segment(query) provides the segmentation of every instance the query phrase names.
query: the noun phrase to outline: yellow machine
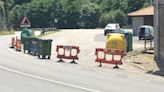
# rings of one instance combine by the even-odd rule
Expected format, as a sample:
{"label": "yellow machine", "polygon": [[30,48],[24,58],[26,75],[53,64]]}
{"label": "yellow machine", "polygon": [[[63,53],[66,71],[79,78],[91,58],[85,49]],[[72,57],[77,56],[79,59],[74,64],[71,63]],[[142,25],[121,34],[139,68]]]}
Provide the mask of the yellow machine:
{"label": "yellow machine", "polygon": [[106,48],[117,49],[121,49],[125,51],[126,51],[126,39],[124,34],[114,33],[110,33],[108,36],[106,44]]}

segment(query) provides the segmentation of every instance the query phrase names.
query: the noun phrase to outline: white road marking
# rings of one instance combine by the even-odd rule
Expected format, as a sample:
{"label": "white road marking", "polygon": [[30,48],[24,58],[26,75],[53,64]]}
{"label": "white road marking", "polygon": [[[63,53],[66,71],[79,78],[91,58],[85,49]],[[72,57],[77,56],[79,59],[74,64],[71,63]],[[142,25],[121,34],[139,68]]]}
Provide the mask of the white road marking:
{"label": "white road marking", "polygon": [[42,80],[51,82],[64,85],[71,87],[76,88],[83,90],[89,91],[92,92],[101,92],[97,90],[96,90],[83,87],[79,86],[78,86],[71,84],[66,83],[54,80],[42,77],[30,74],[21,72],[16,70],[11,69],[1,66],[0,67],[0,68],[5,70],[19,74],[30,77]]}

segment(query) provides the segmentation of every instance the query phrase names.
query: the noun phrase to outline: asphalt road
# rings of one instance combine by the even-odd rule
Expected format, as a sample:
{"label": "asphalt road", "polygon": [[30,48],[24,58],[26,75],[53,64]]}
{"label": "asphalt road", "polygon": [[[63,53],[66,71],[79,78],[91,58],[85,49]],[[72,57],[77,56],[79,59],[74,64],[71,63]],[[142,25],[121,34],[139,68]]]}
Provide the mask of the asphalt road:
{"label": "asphalt road", "polygon": [[94,69],[86,67],[81,67],[80,63],[76,65],[67,63],[57,63],[54,59],[48,60],[40,60],[35,57],[25,54],[22,53],[24,52],[18,52],[13,49],[10,49],[9,46],[11,38],[11,36],[0,36],[0,69],[0,92],[163,92],[164,90],[164,82],[156,82],[148,80],[143,79],[133,74],[124,73],[124,76],[121,70],[115,70],[111,69],[108,74],[101,71],[100,72],[98,66]]}

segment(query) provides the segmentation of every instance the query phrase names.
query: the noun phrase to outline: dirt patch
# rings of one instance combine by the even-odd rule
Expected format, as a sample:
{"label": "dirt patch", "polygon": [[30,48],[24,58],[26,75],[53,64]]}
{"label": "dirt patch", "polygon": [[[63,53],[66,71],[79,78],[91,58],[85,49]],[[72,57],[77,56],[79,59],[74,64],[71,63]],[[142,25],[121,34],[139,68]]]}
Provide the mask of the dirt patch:
{"label": "dirt patch", "polygon": [[[162,67],[159,67],[157,62],[155,61],[154,60],[154,54],[150,53],[152,54],[148,53],[144,53],[143,50],[138,50],[131,52],[126,55],[128,56],[126,56],[124,61],[128,64],[128,65],[133,66],[141,70],[142,70],[147,73],[153,73],[157,71],[161,70]],[[164,65],[163,68],[164,70]],[[152,52],[151,50],[150,52]]]}

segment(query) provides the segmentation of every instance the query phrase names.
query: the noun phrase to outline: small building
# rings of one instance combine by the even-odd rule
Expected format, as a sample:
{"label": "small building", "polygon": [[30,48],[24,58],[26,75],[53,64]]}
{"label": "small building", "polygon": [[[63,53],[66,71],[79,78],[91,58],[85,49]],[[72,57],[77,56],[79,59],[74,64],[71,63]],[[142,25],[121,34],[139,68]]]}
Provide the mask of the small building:
{"label": "small building", "polygon": [[153,26],[154,22],[153,24],[154,9],[154,6],[149,6],[149,7],[138,10],[127,14],[128,16],[132,17],[132,21],[133,35],[137,35],[138,34],[138,30],[139,26],[144,25],[148,25]]}

